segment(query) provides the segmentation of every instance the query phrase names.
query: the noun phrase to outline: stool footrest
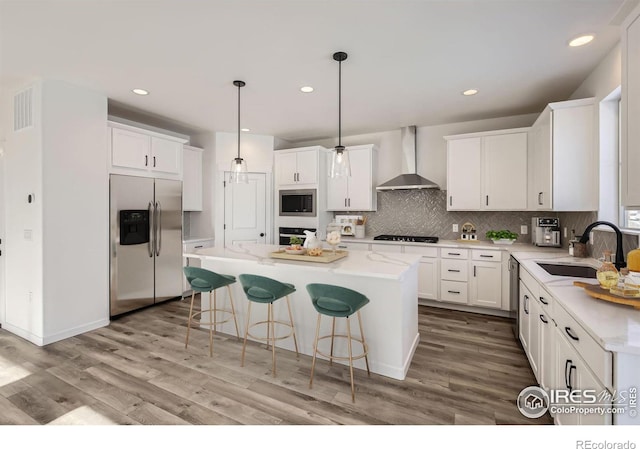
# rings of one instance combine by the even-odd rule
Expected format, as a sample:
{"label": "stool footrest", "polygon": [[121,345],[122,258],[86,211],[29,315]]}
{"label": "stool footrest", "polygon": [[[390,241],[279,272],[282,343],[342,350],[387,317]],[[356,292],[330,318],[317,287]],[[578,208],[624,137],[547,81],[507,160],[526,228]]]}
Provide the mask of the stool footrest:
{"label": "stool footrest", "polygon": [[282,336],[274,337],[262,337],[256,336],[250,332],[250,329],[263,324],[267,324],[268,327],[271,322],[266,320],[262,321],[251,323],[248,327],[247,332],[247,336],[253,338],[251,339],[262,341],[269,342],[273,340],[281,340],[289,337],[294,335],[294,330],[293,326],[289,323],[277,320],[273,322],[275,326],[275,324],[279,324],[288,327],[291,331],[287,334]]}
{"label": "stool footrest", "polygon": [[[201,316],[200,325],[216,325],[225,323],[229,321],[233,318],[233,311],[226,309],[207,309],[199,311],[193,313],[190,318],[193,319],[199,315]],[[202,314],[210,312],[217,313],[224,313],[229,315],[225,320],[219,320],[211,322],[203,322]]]}
{"label": "stool footrest", "polygon": [[[350,340],[359,342],[363,348],[363,352],[356,355],[352,355],[351,360],[355,360],[363,358],[368,355],[368,351],[365,346],[363,339],[352,336]],[[323,352],[318,349],[316,349],[317,354],[321,355],[331,360],[349,360],[349,356],[339,356],[327,354]],[[340,338],[349,339],[348,335],[340,334],[335,334],[333,337],[336,338]],[[324,339],[328,339],[332,338],[331,334],[329,335],[318,337],[318,342]]]}

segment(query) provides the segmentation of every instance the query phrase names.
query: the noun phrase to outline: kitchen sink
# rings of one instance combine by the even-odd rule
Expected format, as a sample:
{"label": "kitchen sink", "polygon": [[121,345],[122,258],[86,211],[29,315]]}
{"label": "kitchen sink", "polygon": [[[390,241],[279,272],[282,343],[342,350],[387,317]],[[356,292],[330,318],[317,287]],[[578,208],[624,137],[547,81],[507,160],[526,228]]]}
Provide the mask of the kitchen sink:
{"label": "kitchen sink", "polygon": [[537,262],[538,265],[551,275],[575,277],[596,279],[596,269],[590,266],[582,265],[559,264],[543,263]]}

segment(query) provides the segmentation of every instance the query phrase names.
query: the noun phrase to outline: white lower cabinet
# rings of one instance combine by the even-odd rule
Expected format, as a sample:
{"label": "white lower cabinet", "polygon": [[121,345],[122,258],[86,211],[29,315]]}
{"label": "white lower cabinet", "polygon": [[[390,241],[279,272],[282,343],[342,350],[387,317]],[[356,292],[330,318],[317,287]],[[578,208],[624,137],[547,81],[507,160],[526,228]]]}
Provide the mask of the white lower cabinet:
{"label": "white lower cabinet", "polygon": [[532,295],[525,284],[520,280],[519,287],[519,292],[518,331],[520,341],[527,356],[530,360],[529,340],[530,342],[530,303],[532,299]]}
{"label": "white lower cabinet", "polygon": [[613,364],[612,353],[603,349],[597,342],[578,322],[546,289],[544,285],[540,283],[521,266],[518,322],[519,326],[519,338],[538,384],[548,392],[553,393],[551,398],[552,406],[550,412],[557,424],[612,424],[612,413],[583,413],[575,408],[590,408],[594,401],[603,406],[611,405],[611,397],[606,397],[610,392],[614,383],[612,370]]}
{"label": "white lower cabinet", "polygon": [[460,304],[468,304],[468,257],[469,251],[465,249],[454,249],[446,248],[441,251],[440,272],[440,300]]}
{"label": "white lower cabinet", "polygon": [[439,298],[439,279],[440,275],[439,270],[440,265],[438,255],[439,251],[438,248],[430,247],[404,246],[404,253],[420,254],[422,256],[418,268],[418,297],[423,299],[436,300]]}
{"label": "white lower cabinet", "polygon": [[480,250],[473,250],[470,265],[469,296],[469,304],[475,306],[487,307],[500,309],[502,305],[502,275],[503,267],[501,262],[502,256],[501,251]]}
{"label": "white lower cabinet", "polygon": [[[564,330],[558,327],[555,334],[556,359],[555,370],[557,388],[574,394],[579,403],[563,400],[561,405],[573,406],[573,405],[585,407],[589,406],[585,391],[587,390],[597,397],[602,392],[606,391],[604,386],[591,371],[578,352],[563,334]],[[564,410],[554,415],[556,423],[565,425],[570,424],[594,425],[601,424],[612,424],[612,413],[571,413]],[[598,405],[602,405],[603,401],[598,399]]]}

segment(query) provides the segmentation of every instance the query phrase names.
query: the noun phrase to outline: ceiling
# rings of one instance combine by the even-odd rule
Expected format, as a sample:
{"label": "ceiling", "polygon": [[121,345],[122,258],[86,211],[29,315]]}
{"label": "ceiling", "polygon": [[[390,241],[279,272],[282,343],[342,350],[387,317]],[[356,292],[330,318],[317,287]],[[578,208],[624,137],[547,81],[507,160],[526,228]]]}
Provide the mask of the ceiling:
{"label": "ceiling", "polygon": [[[409,125],[422,126],[540,112],[547,102],[565,100],[619,40],[620,9],[625,0],[511,0],[507,1],[351,0],[198,0],[118,1],[0,0],[0,82],[3,86],[31,76],[63,80],[104,93],[109,98],[111,110],[140,112],[174,124],[179,130],[237,132],[237,90],[232,81],[239,78],[247,83],[242,90],[242,125],[257,134],[271,135],[293,142],[338,136],[338,63],[331,58],[334,51],[347,51],[348,59],[342,63],[342,134],[351,135],[395,129]],[[584,32],[596,33],[596,40],[585,46],[571,49],[566,42]],[[467,88],[479,88],[479,94],[467,98],[460,93]],[[143,98],[130,91],[138,86],[151,92]],[[298,88],[307,84],[316,88],[312,94],[302,94]]]}

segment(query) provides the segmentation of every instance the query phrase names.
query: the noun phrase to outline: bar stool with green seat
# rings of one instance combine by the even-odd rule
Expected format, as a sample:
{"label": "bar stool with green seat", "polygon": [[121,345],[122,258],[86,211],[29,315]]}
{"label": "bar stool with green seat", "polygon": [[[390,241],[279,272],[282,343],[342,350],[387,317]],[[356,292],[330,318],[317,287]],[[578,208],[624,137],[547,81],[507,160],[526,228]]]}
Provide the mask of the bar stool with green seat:
{"label": "bar stool with green seat", "polygon": [[[309,388],[312,387],[313,378],[317,354],[327,357],[331,364],[335,360],[349,360],[352,401],[355,402],[355,391],[353,367],[353,361],[364,357],[368,376],[370,376],[368,357],[368,350],[363,331],[360,309],[370,301],[366,296],[356,291],[343,287],[333,285],[313,283],[306,286],[314,307],[318,313],[316,332]],[[334,355],[334,341],[335,337],[347,339],[348,357]],[[333,317],[331,334],[322,336],[319,335],[322,315]],[[347,334],[335,334],[336,317],[345,317]],[[350,315],[357,314],[360,333],[360,338],[351,334]],[[326,354],[318,350],[318,341],[331,338],[330,354]],[[362,346],[362,353],[353,356],[352,341],[358,341]]]}
{"label": "bar stool with green seat", "polygon": [[[249,274],[240,274],[239,279],[247,298],[249,302],[241,360],[241,366],[244,366],[245,352],[248,337],[261,341],[266,341],[268,350],[270,343],[272,348],[272,373],[275,378],[276,374],[275,341],[293,336],[296,353],[298,356],[298,348],[289,299],[289,295],[296,291],[295,286],[266,277]],[[289,318],[289,323],[283,321],[279,321],[274,318],[273,303],[277,300],[284,297],[286,298]],[[250,322],[251,312],[251,307],[253,302],[258,303],[268,304],[267,319],[252,323]],[[249,333],[249,329],[262,324],[266,324],[266,337],[259,337]],[[287,335],[276,336],[275,328],[275,324],[279,324],[287,327],[291,330]]]}
{"label": "bar stool with green seat", "polygon": [[[183,269],[192,290],[192,294],[186,335],[185,350],[188,346],[191,322],[196,316],[200,315],[200,325],[209,325],[209,337],[210,357],[213,353],[213,332],[217,332],[216,326],[227,322],[233,317],[237,338],[240,339],[236,315],[230,285],[236,282],[236,277],[218,273],[198,267],[192,267],[188,266]],[[209,308],[193,312],[195,292],[209,292]],[[216,290],[226,286],[229,294],[230,309],[222,308],[217,308],[217,299]],[[209,321],[204,323],[202,313],[209,312]],[[227,314],[225,319],[218,320],[217,313]],[[213,303],[211,300],[211,292],[213,292]]]}

